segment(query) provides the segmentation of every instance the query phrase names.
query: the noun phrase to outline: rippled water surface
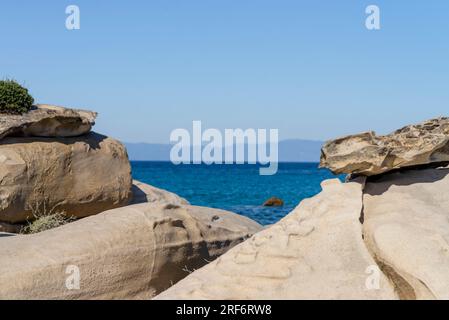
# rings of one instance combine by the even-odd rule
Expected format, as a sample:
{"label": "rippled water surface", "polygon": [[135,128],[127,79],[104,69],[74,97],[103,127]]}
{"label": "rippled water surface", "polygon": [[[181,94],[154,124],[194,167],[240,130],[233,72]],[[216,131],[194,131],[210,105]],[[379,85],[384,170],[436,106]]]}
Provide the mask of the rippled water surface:
{"label": "rippled water surface", "polygon": [[[280,163],[278,173],[272,176],[259,176],[259,166],[253,165],[174,165],[169,162],[154,162],[132,161],[132,169],[134,179],[171,191],[187,199],[191,204],[216,208],[232,211],[249,217],[264,225],[276,222],[292,210],[301,200],[313,196],[321,191],[320,184],[323,180],[336,177],[326,169],[318,169],[318,163]],[[263,202],[274,195],[284,200],[285,204],[283,207],[262,207]]]}

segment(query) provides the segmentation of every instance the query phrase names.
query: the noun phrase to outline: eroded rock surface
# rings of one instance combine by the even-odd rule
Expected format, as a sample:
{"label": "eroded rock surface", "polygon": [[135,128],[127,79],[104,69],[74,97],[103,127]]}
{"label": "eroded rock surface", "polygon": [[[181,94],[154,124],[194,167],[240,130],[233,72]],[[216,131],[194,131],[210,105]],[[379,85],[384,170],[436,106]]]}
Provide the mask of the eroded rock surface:
{"label": "eroded rock surface", "polygon": [[72,137],[82,135],[88,133],[94,124],[97,113],[83,110],[71,109],[49,105],[36,105],[28,112],[21,115],[0,114],[0,139],[9,136],[26,136],[49,137]]}
{"label": "eroded rock surface", "polygon": [[437,118],[415,125],[407,126],[388,135],[378,137],[373,131],[349,136],[329,141],[323,146],[320,166],[328,168],[336,174],[359,174],[369,176],[384,173],[396,169],[420,165],[445,162],[449,162],[449,118]]}
{"label": "eroded rock surface", "polygon": [[315,197],[305,200],[291,213],[279,222],[255,235],[250,239],[232,249],[215,261],[198,270],[155,298],[157,299],[394,299],[398,297],[389,281],[383,274],[379,273],[380,286],[378,290],[366,285],[370,274],[377,266],[367,249],[362,239],[362,227],[359,220],[362,212],[362,184],[358,182],[342,183],[338,180],[323,181],[323,191]]}
{"label": "eroded rock surface", "polygon": [[434,169],[410,170],[388,174],[367,183],[364,196],[364,227],[365,239],[372,253],[380,263],[383,268],[394,281],[402,299],[449,299],[449,169],[445,168]]}
{"label": "eroded rock surface", "polygon": [[[226,211],[192,206],[173,207],[166,204],[143,203],[107,211],[57,228],[33,235],[0,238],[0,293],[0,299],[147,299],[164,290],[198,268],[204,265],[229,249],[260,230],[261,226],[249,219]],[[67,290],[66,283],[68,276],[79,271],[80,278],[80,290]]]}
{"label": "eroded rock surface", "polygon": [[0,141],[0,221],[11,223],[19,223],[31,219],[37,214],[63,212],[68,216],[83,217],[128,204],[131,198],[131,187],[132,183],[131,170],[125,147],[116,140],[92,132],[81,137],[63,138],[43,138],[7,137]]}

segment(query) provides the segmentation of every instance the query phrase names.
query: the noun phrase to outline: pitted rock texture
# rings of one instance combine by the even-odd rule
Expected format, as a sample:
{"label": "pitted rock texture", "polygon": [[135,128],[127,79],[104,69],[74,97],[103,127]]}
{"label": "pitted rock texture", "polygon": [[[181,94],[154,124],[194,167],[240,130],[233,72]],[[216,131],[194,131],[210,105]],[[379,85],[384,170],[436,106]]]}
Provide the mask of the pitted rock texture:
{"label": "pitted rock texture", "polygon": [[388,135],[378,136],[373,132],[367,132],[337,139],[327,142],[322,148],[320,167],[326,167],[336,174],[357,174],[369,176],[376,175],[396,169],[429,164],[449,162],[449,118],[442,117],[414,125],[407,126]]}

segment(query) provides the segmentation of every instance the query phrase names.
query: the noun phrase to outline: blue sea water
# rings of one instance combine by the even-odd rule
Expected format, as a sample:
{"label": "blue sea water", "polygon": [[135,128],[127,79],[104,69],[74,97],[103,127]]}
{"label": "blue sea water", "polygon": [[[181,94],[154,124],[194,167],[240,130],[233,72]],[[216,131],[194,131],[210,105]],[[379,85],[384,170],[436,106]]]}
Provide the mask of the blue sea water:
{"label": "blue sea water", "polygon": [[[320,184],[323,180],[336,177],[327,169],[318,169],[318,163],[279,163],[279,168],[277,174],[270,176],[259,176],[259,165],[191,165],[175,165],[169,162],[131,161],[133,178],[145,183],[173,192],[185,198],[193,205],[205,206],[227,210],[246,216],[264,225],[275,223],[287,214],[304,199],[314,196],[321,191]],[[273,196],[281,198],[286,204],[282,207],[262,207],[263,202]]]}

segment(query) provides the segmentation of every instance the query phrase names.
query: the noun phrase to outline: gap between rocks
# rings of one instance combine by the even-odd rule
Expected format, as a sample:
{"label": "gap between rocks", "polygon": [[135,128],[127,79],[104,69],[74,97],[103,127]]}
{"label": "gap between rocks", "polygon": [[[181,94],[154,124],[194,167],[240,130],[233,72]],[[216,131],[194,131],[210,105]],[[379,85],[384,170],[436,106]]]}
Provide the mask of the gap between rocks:
{"label": "gap between rocks", "polygon": [[364,243],[367,250],[374,260],[381,271],[393,285],[394,289],[400,300],[416,300],[416,294],[413,286],[408,283],[393,267],[389,265],[379,257],[375,252],[375,250],[366,239],[365,231],[363,226],[365,221],[364,189],[367,182],[368,182],[366,178],[362,185],[362,205],[359,220],[362,226],[362,239]]}

